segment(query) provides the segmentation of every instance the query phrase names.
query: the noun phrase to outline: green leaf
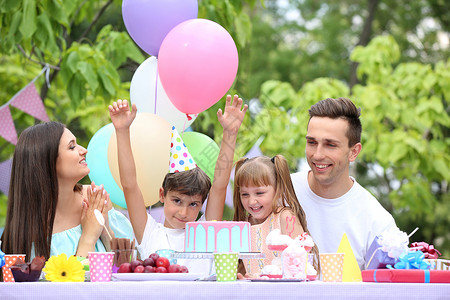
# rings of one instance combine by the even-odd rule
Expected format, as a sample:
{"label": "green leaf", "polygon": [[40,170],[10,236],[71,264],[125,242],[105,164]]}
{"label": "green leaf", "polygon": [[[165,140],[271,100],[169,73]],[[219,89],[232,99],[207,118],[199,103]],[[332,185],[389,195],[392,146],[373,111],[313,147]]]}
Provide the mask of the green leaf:
{"label": "green leaf", "polygon": [[15,45],[17,43],[21,40],[22,36],[21,35],[18,31],[22,17],[22,15],[21,11],[18,11],[13,14],[12,19],[8,33],[6,39],[3,43],[0,43],[1,47],[5,49],[6,52],[9,52]]}
{"label": "green leaf", "polygon": [[31,37],[35,32],[37,28],[36,23],[36,4],[35,0],[23,0],[24,7],[22,21],[19,29],[23,36],[23,37],[27,39]]}
{"label": "green leaf", "polygon": [[88,85],[91,89],[94,94],[99,85],[96,73],[92,65],[84,61],[80,61],[77,65],[77,69],[84,78]]}
{"label": "green leaf", "polygon": [[238,17],[234,19],[234,24],[236,27],[236,34],[240,47],[244,47],[246,44],[248,39],[251,35],[252,27],[251,21],[249,17],[246,13],[243,12],[238,15]]}
{"label": "green leaf", "polygon": [[63,2],[77,2],[75,1],[67,1],[49,0],[46,9],[47,10],[49,15],[59,23],[63,25],[67,28],[69,28],[70,24],[68,16],[65,9],[62,7],[64,6]]}
{"label": "green leaf", "polygon": [[81,100],[82,90],[84,90],[83,82],[79,78],[79,77],[75,75],[72,78],[68,83],[67,87],[67,91],[69,96],[72,101],[72,103],[76,103],[80,101]]}
{"label": "green leaf", "polygon": [[50,52],[58,52],[59,50],[56,43],[55,38],[55,34],[51,25],[48,15],[44,12],[36,19],[38,19],[38,23],[40,27],[46,29],[44,30],[40,30],[36,32],[36,36],[41,35],[42,35],[42,40],[45,44],[46,41],[46,46],[47,46]]}
{"label": "green leaf", "polygon": [[98,74],[100,78],[101,83],[104,88],[108,93],[108,94],[112,96],[115,95],[115,89],[113,84],[109,77],[105,67],[102,66],[98,71]]}
{"label": "green leaf", "polygon": [[443,161],[445,160],[441,158],[437,158],[431,161],[434,168],[434,170],[442,176],[446,181],[450,181],[450,173],[449,162]]}
{"label": "green leaf", "polygon": [[0,12],[5,13],[10,13],[8,12],[16,11],[19,7],[21,3],[21,1],[15,0],[2,0],[0,4]]}
{"label": "green leaf", "polygon": [[80,58],[78,53],[74,51],[72,52],[70,52],[65,61],[66,66],[69,68],[72,73],[75,73],[77,70],[78,63],[80,62]]}
{"label": "green leaf", "polygon": [[404,140],[405,142],[405,143],[414,149],[420,154],[425,154],[426,148],[426,147],[425,143],[421,140],[416,138],[408,137]]}

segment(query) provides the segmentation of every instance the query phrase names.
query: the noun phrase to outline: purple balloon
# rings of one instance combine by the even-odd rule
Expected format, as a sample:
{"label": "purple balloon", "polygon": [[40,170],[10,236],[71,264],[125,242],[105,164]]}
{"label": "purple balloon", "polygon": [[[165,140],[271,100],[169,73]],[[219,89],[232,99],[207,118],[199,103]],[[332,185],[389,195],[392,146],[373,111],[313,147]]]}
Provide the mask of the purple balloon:
{"label": "purple balloon", "polygon": [[150,55],[157,56],[162,42],[169,31],[181,22],[191,19],[197,18],[198,12],[198,5],[197,0],[123,0],[122,9],[123,19],[128,32],[138,46]]}

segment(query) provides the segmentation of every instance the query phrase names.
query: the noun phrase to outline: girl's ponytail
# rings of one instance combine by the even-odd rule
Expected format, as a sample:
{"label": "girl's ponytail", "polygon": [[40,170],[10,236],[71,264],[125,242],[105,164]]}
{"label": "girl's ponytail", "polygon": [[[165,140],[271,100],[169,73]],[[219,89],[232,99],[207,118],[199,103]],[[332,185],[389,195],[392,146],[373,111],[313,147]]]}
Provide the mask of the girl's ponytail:
{"label": "girl's ponytail", "polygon": [[[247,221],[247,218],[245,209],[242,204],[240,197],[240,188],[237,184],[237,181],[235,177],[233,196],[234,213],[233,220],[236,221]],[[240,167],[244,164],[247,159],[248,158],[240,158],[235,164],[235,174],[237,174]]]}
{"label": "girl's ponytail", "polygon": [[[294,215],[296,215],[304,231],[310,235],[307,225],[306,215],[299,202],[294,189],[292,182],[288,165],[286,159],[281,155],[276,155],[271,159],[275,166],[276,188],[276,195],[274,198],[273,207],[273,211],[277,213],[281,212],[284,207],[289,207]],[[314,255],[314,260],[313,264],[318,273],[320,272],[319,251],[316,244],[311,250]],[[278,203],[279,200],[282,203]]]}

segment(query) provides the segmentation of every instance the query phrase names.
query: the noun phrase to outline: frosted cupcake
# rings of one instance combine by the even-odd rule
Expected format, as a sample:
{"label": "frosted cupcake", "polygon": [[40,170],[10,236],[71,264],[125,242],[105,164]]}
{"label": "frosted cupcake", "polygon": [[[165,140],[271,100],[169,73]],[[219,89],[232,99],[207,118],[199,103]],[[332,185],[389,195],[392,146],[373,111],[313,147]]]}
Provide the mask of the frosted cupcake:
{"label": "frosted cupcake", "polygon": [[267,235],[266,240],[266,244],[269,250],[274,251],[282,251],[285,249],[292,243],[293,239],[287,235],[283,235],[279,229],[274,229]]}

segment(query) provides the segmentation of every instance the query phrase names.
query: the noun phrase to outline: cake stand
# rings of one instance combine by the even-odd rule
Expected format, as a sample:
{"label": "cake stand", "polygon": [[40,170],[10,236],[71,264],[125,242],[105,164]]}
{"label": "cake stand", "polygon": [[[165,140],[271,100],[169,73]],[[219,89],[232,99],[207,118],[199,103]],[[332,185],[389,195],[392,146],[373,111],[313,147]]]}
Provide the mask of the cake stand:
{"label": "cake stand", "polygon": [[[212,271],[214,263],[214,252],[175,252],[171,254],[172,259],[173,258],[180,259],[210,259],[211,261],[209,274],[212,275]],[[265,254],[260,252],[239,252],[239,259],[258,259],[265,258]]]}
{"label": "cake stand", "polygon": [[[214,252],[175,252],[171,254],[172,259],[173,258],[186,259],[213,259],[214,257]],[[264,254],[260,252],[239,252],[239,258],[242,259],[256,259],[265,258],[265,254]]]}

